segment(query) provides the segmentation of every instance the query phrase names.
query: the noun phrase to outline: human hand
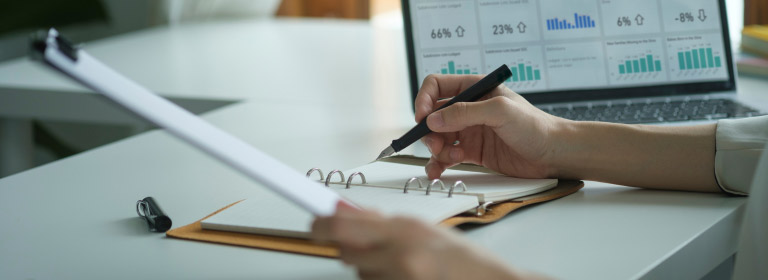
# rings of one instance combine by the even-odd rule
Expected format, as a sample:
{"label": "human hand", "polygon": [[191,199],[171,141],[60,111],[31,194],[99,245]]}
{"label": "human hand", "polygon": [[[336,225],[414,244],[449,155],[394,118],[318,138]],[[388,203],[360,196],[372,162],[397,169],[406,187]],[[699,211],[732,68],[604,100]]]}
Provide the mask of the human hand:
{"label": "human hand", "polygon": [[426,167],[427,176],[431,179],[438,178],[447,168],[460,163],[471,163],[481,165],[506,175],[524,178],[547,178],[554,177],[556,172],[551,163],[556,146],[552,143],[550,135],[564,123],[569,121],[548,114],[536,108],[515,92],[501,85],[477,102],[459,102],[434,113],[433,111],[455,96],[481,79],[480,75],[430,75],[424,81],[415,101],[415,115],[417,123],[427,116],[427,125],[433,132],[421,139],[433,154]]}
{"label": "human hand", "polygon": [[318,217],[312,225],[312,239],[322,242],[336,242],[340,249],[341,259],[344,263],[354,266],[362,279],[518,279],[519,274],[479,248],[471,246],[470,242],[449,229],[430,226],[412,218],[396,217],[385,217],[376,212],[357,209],[340,202],[334,215],[330,217]]}

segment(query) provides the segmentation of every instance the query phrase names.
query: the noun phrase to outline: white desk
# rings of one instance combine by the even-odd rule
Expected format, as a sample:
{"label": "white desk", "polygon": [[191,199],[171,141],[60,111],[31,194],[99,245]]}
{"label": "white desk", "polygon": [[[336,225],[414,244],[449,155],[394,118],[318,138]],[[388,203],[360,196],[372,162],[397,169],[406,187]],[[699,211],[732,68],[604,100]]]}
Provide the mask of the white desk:
{"label": "white desk", "polygon": [[[407,71],[402,30],[372,29],[368,22],[319,20],[309,22],[300,20],[264,20],[256,21],[218,22],[155,28],[92,42],[84,45],[86,51],[131,79],[168,98],[175,100],[204,100],[232,102],[257,98],[261,100],[307,100],[326,103],[347,104],[349,83],[364,82],[377,93],[389,95],[396,91],[407,92]],[[98,95],[25,57],[0,64],[0,116],[43,116],[90,121],[104,121],[104,115],[94,118],[87,107],[75,102],[64,107],[49,98],[53,93],[80,101]],[[65,114],[57,114],[51,109],[70,111]]]}
{"label": "white desk", "polygon": [[[146,224],[135,215],[135,201],[146,196],[154,196],[173,219],[175,226],[186,225],[229,203],[243,198],[279,199],[210,158],[161,131],[152,131],[0,180],[0,278],[175,278],[348,279],[355,274],[335,260],[230,246],[171,239],[146,231]],[[213,54],[224,61],[203,61],[220,68],[207,73],[219,78],[207,78],[192,58],[201,56],[196,52],[176,52],[176,68],[159,63],[145,74],[141,63],[117,54],[100,53],[95,45],[91,51],[129,76],[167,96],[232,99],[246,100],[204,115],[206,119],[235,134],[300,171],[313,167],[347,169],[367,163],[393,138],[405,131],[412,123],[405,73],[401,33],[374,29],[362,22],[237,22],[151,30],[135,35],[140,44],[132,42],[131,35],[114,39],[128,45],[150,49],[153,36],[170,50],[173,43],[214,37],[222,46],[246,30],[260,30],[277,43],[273,53]],[[744,199],[710,194],[650,191],[590,182],[584,190],[566,198],[522,210],[490,225],[469,229],[465,235],[481,246],[487,247],[510,264],[566,279],[699,278],[735,253],[737,225]],[[293,48],[309,49],[310,55],[295,53],[312,75],[299,77],[280,75],[294,69],[277,62],[294,54],[283,50]],[[63,83],[48,90],[81,91]],[[319,40],[314,42],[296,33],[309,30]],[[36,90],[34,79],[26,86],[21,82],[13,87]],[[759,90],[765,82],[746,80]],[[272,62],[250,66],[260,58]],[[174,70],[189,68],[185,77]],[[763,100],[754,90],[748,97]],[[236,69],[224,68],[225,63],[235,63]],[[183,80],[197,84],[187,88]]]}

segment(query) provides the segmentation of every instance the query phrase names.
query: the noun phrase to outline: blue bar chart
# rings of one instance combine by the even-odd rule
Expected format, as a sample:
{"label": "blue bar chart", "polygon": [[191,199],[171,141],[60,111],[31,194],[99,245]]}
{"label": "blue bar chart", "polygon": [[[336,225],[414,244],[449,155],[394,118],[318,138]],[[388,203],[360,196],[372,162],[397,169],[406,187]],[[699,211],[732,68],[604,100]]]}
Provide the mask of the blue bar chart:
{"label": "blue bar chart", "polygon": [[595,21],[588,15],[579,15],[578,13],[574,13],[574,17],[571,23],[565,19],[554,18],[546,20],[547,30],[554,30],[575,29],[596,28]]}

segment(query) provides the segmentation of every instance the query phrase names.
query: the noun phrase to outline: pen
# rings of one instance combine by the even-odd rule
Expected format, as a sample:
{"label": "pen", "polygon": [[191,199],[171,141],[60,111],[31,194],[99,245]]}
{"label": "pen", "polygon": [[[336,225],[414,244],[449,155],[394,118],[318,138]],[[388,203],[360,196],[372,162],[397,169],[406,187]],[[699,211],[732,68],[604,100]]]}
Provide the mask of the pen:
{"label": "pen", "polygon": [[[476,101],[491,91],[512,76],[511,70],[505,65],[503,65],[498,68],[470,87],[465,90],[435,111],[437,111],[458,102],[472,102]],[[389,156],[407,147],[432,131],[428,127],[425,118],[400,138],[392,141],[391,145],[382,151],[376,160]]]}
{"label": "pen", "polygon": [[137,211],[138,215],[146,220],[148,224],[150,231],[159,232],[164,232],[171,228],[172,222],[170,218],[164,214],[159,206],[152,197],[148,197],[137,201]]}

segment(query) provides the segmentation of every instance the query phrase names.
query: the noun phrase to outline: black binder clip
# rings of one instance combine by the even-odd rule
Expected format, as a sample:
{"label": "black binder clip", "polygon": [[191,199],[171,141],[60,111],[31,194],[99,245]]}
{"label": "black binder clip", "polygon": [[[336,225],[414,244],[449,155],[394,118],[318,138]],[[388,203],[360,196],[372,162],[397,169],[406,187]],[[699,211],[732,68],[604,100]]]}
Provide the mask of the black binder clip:
{"label": "black binder clip", "polygon": [[170,229],[172,225],[171,219],[163,213],[159,206],[152,197],[148,197],[137,201],[136,209],[138,215],[146,220],[148,224],[150,231],[157,232],[164,232]]}

